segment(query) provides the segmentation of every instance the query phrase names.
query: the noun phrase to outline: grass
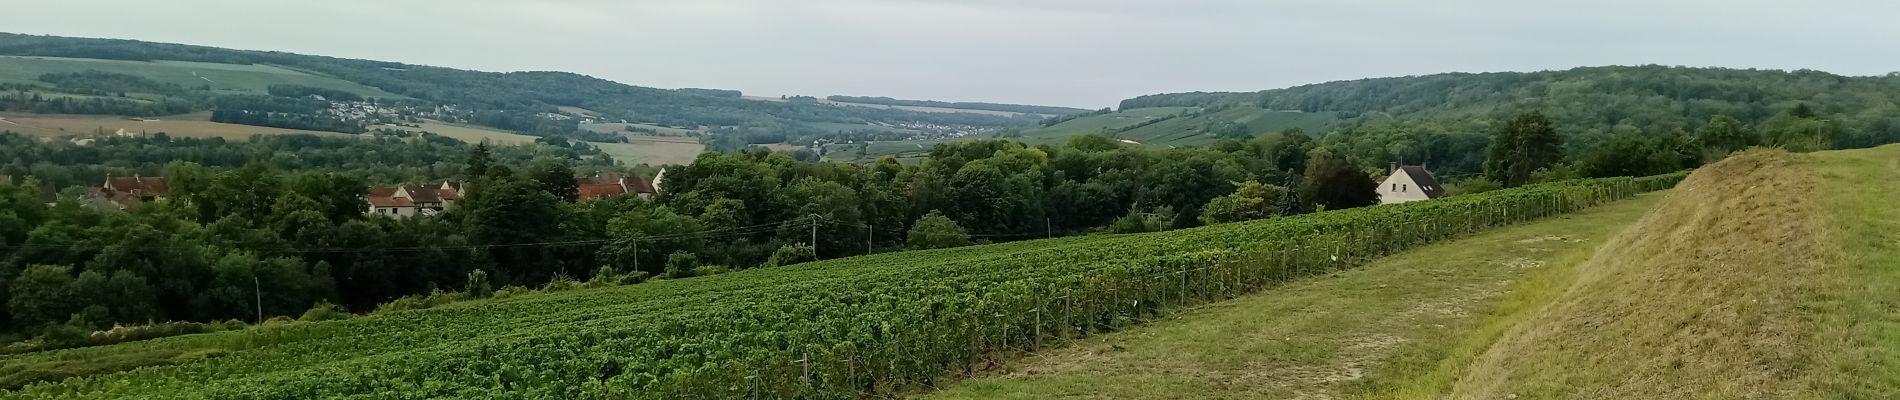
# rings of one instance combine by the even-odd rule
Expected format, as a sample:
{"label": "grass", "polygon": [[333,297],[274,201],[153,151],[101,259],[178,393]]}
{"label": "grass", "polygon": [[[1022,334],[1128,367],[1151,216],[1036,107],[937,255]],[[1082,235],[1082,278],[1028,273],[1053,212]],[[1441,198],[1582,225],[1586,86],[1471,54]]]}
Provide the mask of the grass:
{"label": "grass", "polygon": [[[1177,319],[1081,342],[1070,348],[1030,356],[990,377],[966,381],[929,396],[936,398],[1159,398],[1582,399],[1869,399],[1900,398],[1900,270],[1900,144],[1873,149],[1796,154],[1756,149],[1701,169],[1665,197],[1653,195],[1562,219],[1528,224],[1395,256],[1368,267],[1308,281],[1189,312]],[[1541,265],[1534,268],[1475,268],[1471,265]]]}
{"label": "grass", "polygon": [[0,131],[13,131],[35,136],[54,137],[83,136],[98,133],[113,134],[122,129],[129,133],[164,133],[173,137],[193,137],[200,138],[219,137],[231,140],[243,139],[260,134],[308,134],[339,137],[354,136],[335,132],[310,131],[210,122],[208,113],[201,113],[156,117],[145,120],[119,116],[0,113]]}
{"label": "grass", "polygon": [[291,84],[347,91],[370,97],[405,98],[375,88],[339,79],[268,65],[250,65],[173,61],[139,61],[23,56],[0,56],[0,82],[40,83],[37,78],[44,73],[82,72],[92,70],[141,76],[158,81],[174,83],[189,88],[209,85],[214,91],[263,94],[271,84]]}
{"label": "grass", "polygon": [[1872,150],[1816,153],[1822,190],[1821,205],[1828,210],[1828,236],[1837,239],[1839,263],[1847,276],[1839,293],[1839,317],[1824,322],[1842,330],[1845,350],[1827,353],[1837,375],[1824,381],[1826,389],[1842,398],[1900,398],[1900,296],[1894,295],[1900,292],[1900,211],[1893,206],[1900,195],[1900,146],[1890,145]]}
{"label": "grass", "polygon": [[1297,282],[1260,293],[1188,311],[1173,319],[1080,341],[1067,348],[1029,356],[989,377],[967,380],[926,397],[941,399],[1128,398],[1181,399],[1328,398],[1366,391],[1366,381],[1386,379],[1390,365],[1422,353],[1418,348],[1445,348],[1445,340],[1480,324],[1488,311],[1515,290],[1513,282],[1578,263],[1597,245],[1643,214],[1661,195],[1649,194],[1635,199],[1548,220],[1506,228],[1389,257],[1366,267]]}
{"label": "grass", "polygon": [[[1548,305],[1508,319],[1512,327],[1469,362],[1454,360],[1449,364],[1469,364],[1449,386],[1450,399],[1490,399],[1517,396],[1528,398],[1819,398],[1830,375],[1825,356],[1848,348],[1830,321],[1841,320],[1839,292],[1848,277],[1840,267],[1826,227],[1830,212],[1813,193],[1818,190],[1812,157],[1760,150],[1705,167],[1689,177],[1645,219],[1592,257]],[[1429,397],[1440,388],[1404,397]]]}

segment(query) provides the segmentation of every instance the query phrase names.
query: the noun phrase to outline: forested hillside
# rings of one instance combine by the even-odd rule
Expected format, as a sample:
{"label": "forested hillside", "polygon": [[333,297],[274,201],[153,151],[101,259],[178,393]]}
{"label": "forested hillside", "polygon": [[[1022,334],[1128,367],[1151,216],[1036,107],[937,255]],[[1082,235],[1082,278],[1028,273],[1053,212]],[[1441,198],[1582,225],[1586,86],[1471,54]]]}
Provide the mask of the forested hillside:
{"label": "forested hillside", "polygon": [[[766,102],[741,99],[731,91],[707,90],[673,90],[639,87],[573,73],[543,71],[496,73],[378,61],[125,40],[38,36],[0,33],[0,55],[141,61],[180,61],[240,65],[271,65],[339,79],[390,93],[491,116],[470,122],[533,134],[547,134],[549,129],[509,122],[557,111],[558,106],[579,107],[602,113],[605,117],[672,126],[724,126],[749,132],[778,130],[796,122],[823,122],[857,124],[872,122],[895,124],[915,123],[982,128],[1010,126],[1031,122],[1035,116],[1011,117],[966,113],[928,113],[889,109],[833,106],[809,102]],[[575,133],[569,126],[555,133]]]}
{"label": "forested hillside", "polygon": [[1456,73],[1332,82],[1253,92],[1156,94],[1125,100],[1119,106],[1124,110],[1155,107],[1246,108],[1337,113],[1341,119],[1324,141],[1349,153],[1369,166],[1391,161],[1429,164],[1462,174],[1480,171],[1486,139],[1511,116],[1532,111],[1546,115],[1564,138],[1568,163],[1586,162],[1592,151],[1629,153],[1631,149],[1708,144],[1700,133],[1717,120],[1716,129],[1759,138],[1758,143],[1781,145],[1797,142],[1810,148],[1856,148],[1900,141],[1900,75],[1853,77],[1808,70],[1794,71],[1653,66],[1611,66],[1540,72]]}

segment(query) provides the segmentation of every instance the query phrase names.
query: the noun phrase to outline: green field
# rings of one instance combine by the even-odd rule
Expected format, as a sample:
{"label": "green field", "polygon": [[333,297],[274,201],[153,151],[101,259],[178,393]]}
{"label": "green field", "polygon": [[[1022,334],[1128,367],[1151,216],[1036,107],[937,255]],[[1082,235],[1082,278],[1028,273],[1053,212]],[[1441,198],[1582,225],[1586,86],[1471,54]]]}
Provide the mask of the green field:
{"label": "green field", "polygon": [[1900,213],[1891,204],[1900,194],[1900,145],[1883,148],[1799,154],[1759,150],[1702,168],[1670,193],[1429,247],[1376,262],[1370,267],[1184,313],[1174,320],[1102,336],[1073,347],[1031,356],[931,395],[940,399],[1081,398],[1154,399],[1329,398],[1384,399],[1609,399],[1892,398],[1900,386],[1900,264]]}
{"label": "green field", "polygon": [[686,136],[700,132],[696,130],[685,129],[648,124],[626,123],[596,123],[594,124],[582,124],[580,127],[585,130],[601,133],[631,133],[624,128],[630,126],[648,129],[653,129],[657,134],[667,136]]}
{"label": "green field", "polygon": [[208,85],[215,91],[263,94],[272,84],[290,84],[347,91],[370,97],[404,98],[378,89],[339,79],[269,65],[245,65],[176,61],[134,61],[24,56],[0,56],[0,82],[39,83],[38,79],[41,74],[80,72],[91,70],[140,76],[162,82],[174,83],[189,88]]}
{"label": "green field", "polygon": [[1156,107],[1126,110],[1102,115],[1096,115],[1077,118],[1051,126],[1026,129],[1021,132],[1021,140],[1034,144],[1061,142],[1071,135],[1100,133],[1106,129],[1117,129],[1161,118],[1165,118],[1193,110],[1191,107]]}
{"label": "green field", "polygon": [[1678,177],[1574,181],[1424,202],[1353,209],[1152,234],[1086,236],[848,258],[635,285],[481,301],[338,321],[287,324],[233,332],[179,336],[108,346],[0,357],[0,373],[13,380],[46,377],[58,381],[29,385],[12,395],[27,398],[320,398],[346,396],[398,399],[491,397],[530,398],[835,398],[908,392],[1009,359],[1014,352],[1057,347],[1080,336],[1123,329],[1169,316],[1178,307],[1211,302],[1308,276],[1351,268],[1403,249],[1605,203],[1669,185]]}
{"label": "green field", "polygon": [[1176,118],[1121,132],[1114,136],[1119,139],[1130,140],[1145,144],[1178,146],[1208,144],[1223,139],[1200,130],[1205,126],[1227,121],[1245,125],[1251,136],[1293,128],[1299,128],[1314,136],[1325,134],[1328,125],[1337,119],[1333,113],[1309,113],[1289,111],[1277,111],[1248,107],[1236,107],[1191,118]]}
{"label": "green field", "polygon": [[1395,365],[1424,348],[1447,347],[1464,333],[1473,331],[1487,313],[1501,309],[1517,282],[1558,269],[1573,269],[1598,246],[1643,215],[1663,195],[1652,194],[1575,214],[1516,226],[1410,251],[1376,261],[1364,268],[1296,281],[1280,288],[1182,312],[1164,321],[1079,342],[1074,346],[1014,360],[982,377],[961,382],[925,397],[932,399],[1223,399],[1358,398],[1385,379]]}

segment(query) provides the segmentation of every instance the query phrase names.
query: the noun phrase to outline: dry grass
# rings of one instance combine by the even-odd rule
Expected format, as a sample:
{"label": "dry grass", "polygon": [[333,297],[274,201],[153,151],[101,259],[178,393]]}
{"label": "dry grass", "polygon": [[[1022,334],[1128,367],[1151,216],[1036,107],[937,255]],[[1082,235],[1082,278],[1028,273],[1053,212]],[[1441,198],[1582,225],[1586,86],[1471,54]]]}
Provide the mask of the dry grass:
{"label": "dry grass", "polygon": [[101,133],[113,134],[121,130],[134,134],[142,133],[153,134],[161,132],[173,137],[192,137],[199,138],[220,137],[237,141],[259,134],[307,134],[342,137],[351,135],[333,132],[310,131],[210,122],[208,113],[199,113],[157,117],[146,120],[117,116],[0,113],[0,131],[12,131],[36,136],[55,137],[87,136]]}
{"label": "dry grass", "polygon": [[1598,250],[1556,301],[1530,314],[1480,355],[1456,383],[1449,397],[1464,399],[1541,398],[1809,398],[1826,375],[1822,354],[1840,345],[1839,331],[1822,326],[1845,276],[1830,264],[1836,258],[1821,217],[1821,204],[1810,195],[1818,185],[1809,156],[1764,151],[1741,155],[1695,172],[1638,224]]}

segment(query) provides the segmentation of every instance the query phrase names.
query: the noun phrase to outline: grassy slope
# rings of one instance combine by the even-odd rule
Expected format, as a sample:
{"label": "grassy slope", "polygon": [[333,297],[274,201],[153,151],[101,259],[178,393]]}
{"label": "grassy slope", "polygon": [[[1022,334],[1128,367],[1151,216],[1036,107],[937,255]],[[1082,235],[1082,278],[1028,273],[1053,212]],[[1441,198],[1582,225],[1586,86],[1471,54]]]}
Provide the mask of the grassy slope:
{"label": "grassy slope", "polygon": [[1845,398],[1900,398],[1900,294],[1900,253],[1900,210],[1894,207],[1900,194],[1900,144],[1869,150],[1819,153],[1815,156],[1824,161],[1819,168],[1821,184],[1825,189],[1822,205],[1829,210],[1829,235],[1838,239],[1840,262],[1848,276],[1840,296],[1844,308],[1840,309],[1841,318],[1831,322],[1843,329],[1849,348],[1832,355],[1832,361],[1839,374],[1826,382],[1829,389]]}
{"label": "grassy slope", "polygon": [[375,88],[335,78],[267,65],[244,65],[175,61],[158,61],[152,62],[46,57],[0,56],[0,82],[40,83],[37,78],[44,73],[82,72],[92,70],[141,76],[158,81],[174,83],[189,88],[207,85],[217,91],[263,94],[271,84],[291,84],[348,91],[364,96],[394,98],[404,98]]}
{"label": "grassy slope", "polygon": [[1593,257],[1553,303],[1515,319],[1514,326],[1475,358],[1450,388],[1450,398],[1490,399],[1516,395],[1531,398],[1818,398],[1839,374],[1828,371],[1832,355],[1851,348],[1839,326],[1846,319],[1843,287],[1854,278],[1840,261],[1830,213],[1845,211],[1826,206],[1827,196],[1803,195],[1815,193],[1839,194],[1840,188],[1819,185],[1815,157],[1758,151],[1709,166],[1694,174],[1639,224]]}
{"label": "grassy slope", "polygon": [[[1625,203],[1568,219],[1530,224],[1396,256],[1370,267],[1196,310],[1181,319],[1099,337],[1072,348],[1038,355],[994,377],[963,382],[931,396],[938,398],[1275,398],[1535,399],[1546,398],[1900,398],[1900,273],[1900,182],[1899,146],[1798,155],[1771,152],[1753,153],[1702,169],[1665,198]],[[1505,268],[1460,268],[1474,262],[1494,263],[1521,256],[1546,262],[1529,274]],[[1620,230],[1609,242],[1517,242],[1540,234],[1598,239]],[[1648,203],[1656,206],[1633,225],[1629,224]],[[1526,245],[1555,251],[1520,251]]]}
{"label": "grassy slope", "polygon": [[1580,262],[1592,248],[1641,215],[1661,195],[1653,194],[1560,218],[1494,230],[1469,238],[1431,246],[1384,259],[1367,266],[1188,311],[1177,318],[1089,339],[1070,347],[1034,356],[992,377],[962,382],[929,397],[945,399],[1147,398],[1170,399],[1325,398],[1366,390],[1368,381],[1384,380],[1388,367],[1429,352],[1421,350],[1447,347],[1446,339],[1474,328],[1486,311],[1498,308],[1513,282],[1527,275],[1547,275]]}

